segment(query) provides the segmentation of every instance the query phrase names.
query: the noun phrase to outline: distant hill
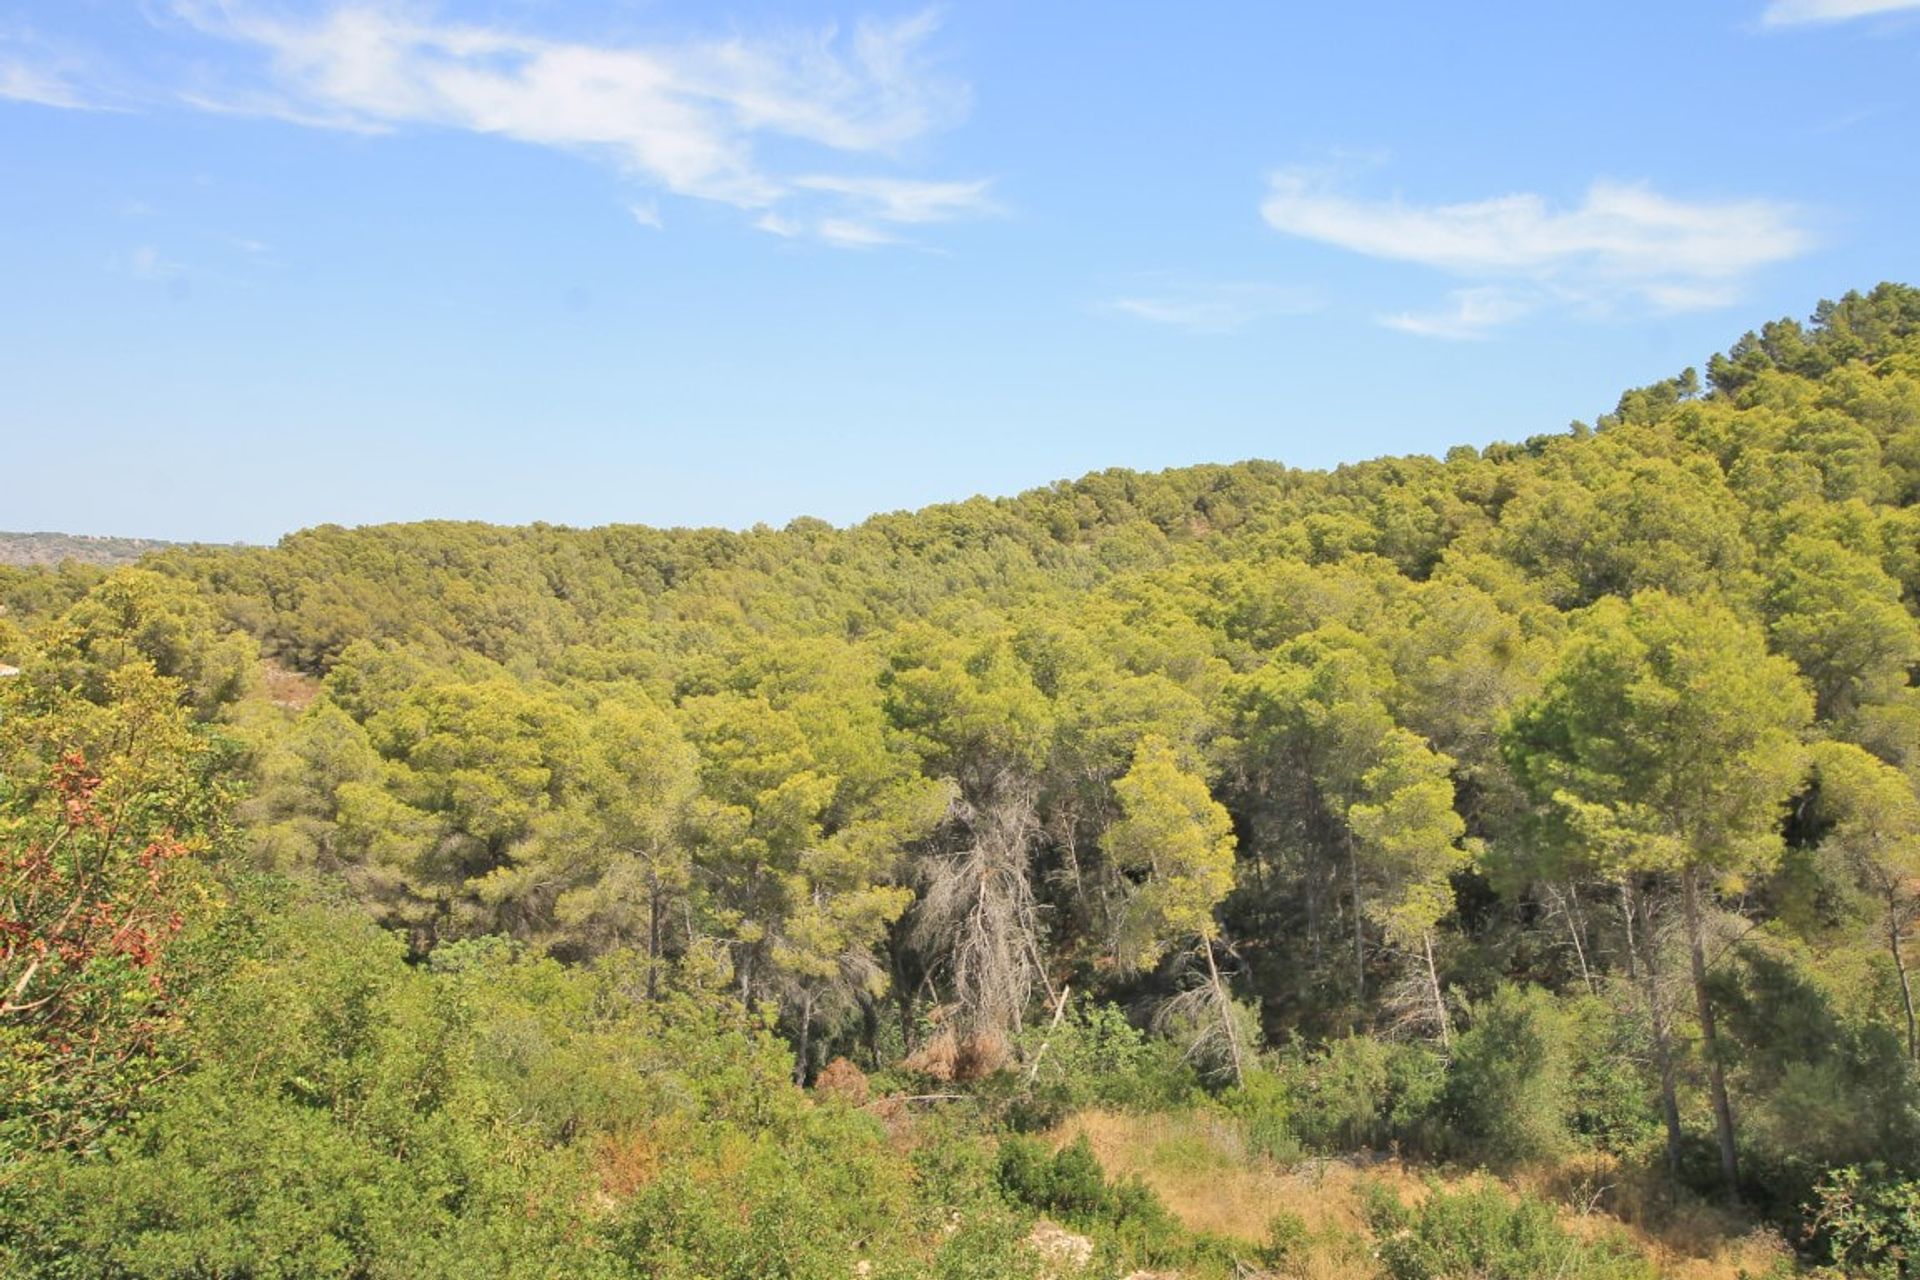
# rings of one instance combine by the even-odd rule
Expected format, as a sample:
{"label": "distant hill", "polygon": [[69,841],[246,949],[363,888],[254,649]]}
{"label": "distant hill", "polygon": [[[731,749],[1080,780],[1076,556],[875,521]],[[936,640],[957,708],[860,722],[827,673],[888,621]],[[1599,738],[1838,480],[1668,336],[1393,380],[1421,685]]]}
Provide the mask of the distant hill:
{"label": "distant hill", "polygon": [[24,566],[55,565],[65,561],[72,561],[111,566],[130,564],[148,553],[184,544],[151,539],[43,532],[0,532],[0,564]]}

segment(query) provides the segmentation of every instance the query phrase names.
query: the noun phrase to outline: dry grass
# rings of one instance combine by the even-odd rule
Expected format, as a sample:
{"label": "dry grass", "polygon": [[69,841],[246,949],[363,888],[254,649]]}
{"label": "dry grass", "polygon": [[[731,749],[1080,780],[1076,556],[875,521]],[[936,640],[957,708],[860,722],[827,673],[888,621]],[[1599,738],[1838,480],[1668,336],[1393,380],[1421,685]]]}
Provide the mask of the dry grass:
{"label": "dry grass", "polygon": [[1511,1180],[1518,1188],[1569,1207],[1571,1221],[1623,1225],[1659,1265],[1662,1275],[1682,1280],[1734,1280],[1741,1275],[1765,1276],[1792,1253],[1776,1232],[1757,1227],[1725,1207],[1695,1199],[1676,1205],[1669,1201],[1657,1177],[1646,1171],[1623,1168],[1616,1158],[1593,1152],[1521,1172]]}
{"label": "dry grass", "polygon": [[304,711],[318,695],[320,684],[311,677],[285,667],[271,660],[263,660],[259,667],[262,691],[273,707],[293,712]]}
{"label": "dry grass", "polygon": [[[1142,1115],[1095,1111],[1072,1116],[1050,1135],[1057,1145],[1084,1135],[1109,1173],[1138,1175],[1188,1227],[1254,1242],[1264,1241],[1273,1216],[1290,1212],[1305,1222],[1313,1238],[1312,1256],[1294,1274],[1309,1280],[1344,1280],[1376,1274],[1359,1243],[1365,1232],[1363,1184],[1384,1184],[1408,1202],[1418,1202],[1434,1187],[1465,1187],[1481,1176],[1416,1165],[1394,1158],[1312,1159],[1289,1168],[1249,1157],[1237,1125],[1229,1118],[1198,1113]],[[1767,1275],[1788,1252],[1778,1238],[1709,1205],[1676,1210],[1655,1206],[1651,1191],[1633,1186],[1615,1162],[1588,1158],[1528,1171],[1509,1184],[1561,1204],[1569,1227],[1582,1234],[1623,1227],[1656,1261],[1662,1275],[1679,1280],[1730,1280]]]}

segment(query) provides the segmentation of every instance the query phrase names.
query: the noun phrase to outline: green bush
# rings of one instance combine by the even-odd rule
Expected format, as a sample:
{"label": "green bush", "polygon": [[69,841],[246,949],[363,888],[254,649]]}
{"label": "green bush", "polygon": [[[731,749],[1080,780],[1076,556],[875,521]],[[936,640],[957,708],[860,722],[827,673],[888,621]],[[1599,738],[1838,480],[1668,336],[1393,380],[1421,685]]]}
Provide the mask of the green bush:
{"label": "green bush", "polygon": [[1221,1097],[1225,1107],[1241,1124],[1249,1155],[1289,1165],[1302,1155],[1302,1145],[1295,1127],[1295,1107],[1289,1080],[1280,1073],[1262,1068],[1256,1068],[1247,1072],[1241,1083]]}
{"label": "green bush", "polygon": [[1145,1111],[1179,1108],[1200,1093],[1199,1078],[1173,1041],[1148,1035],[1132,1025],[1119,1005],[1083,999],[1073,1001],[1058,1025],[1032,1027],[1021,1037],[1022,1060],[1029,1060],[1046,1047],[1030,1083],[1021,1071],[1008,1072],[982,1090],[991,1104],[997,1090],[1003,1097],[1007,1118],[1015,1127],[1031,1131],[1048,1129],[1075,1111],[1095,1107]]}
{"label": "green bush", "polygon": [[1652,1084],[1641,1064],[1652,1058],[1646,1029],[1638,1020],[1624,1016],[1600,999],[1582,996],[1566,1005],[1570,1078],[1566,1118],[1569,1133],[1579,1143],[1624,1156],[1644,1152],[1660,1141],[1662,1130]]}
{"label": "green bush", "polygon": [[1041,1140],[1015,1133],[1002,1141],[999,1160],[999,1182],[1003,1193],[1016,1202],[1079,1224],[1111,1223],[1133,1215],[1165,1217],[1165,1210],[1137,1179],[1108,1180],[1084,1134],[1050,1154]]}
{"label": "green bush", "polygon": [[1816,1187],[1811,1237],[1824,1248],[1833,1263],[1844,1269],[1845,1275],[1863,1280],[1905,1280],[1920,1273],[1920,1181],[1889,1176],[1881,1166],[1838,1168]]}
{"label": "green bush", "polygon": [[1388,1189],[1376,1184],[1370,1191],[1366,1213],[1382,1271],[1389,1280],[1538,1280],[1541,1276],[1567,1280],[1651,1280],[1658,1274],[1652,1263],[1617,1232],[1588,1242],[1571,1234],[1558,1221],[1552,1205],[1530,1197],[1512,1198],[1498,1186],[1487,1184],[1457,1192],[1435,1191],[1416,1206],[1409,1207]]}
{"label": "green bush", "polygon": [[1459,1154],[1488,1164],[1503,1165],[1552,1156],[1565,1148],[1568,1138],[1565,1115],[1569,1087],[1568,1027],[1551,994],[1542,989],[1503,984],[1473,1011],[1472,1026],[1457,1037],[1446,1083],[1443,1112],[1449,1146]]}
{"label": "green bush", "polygon": [[1422,1150],[1431,1144],[1433,1117],[1445,1083],[1445,1060],[1424,1046],[1389,1043],[1360,1035],[1331,1043],[1319,1056],[1294,1063],[1289,1070],[1295,1133],[1306,1148],[1334,1152],[1384,1148],[1394,1144]]}

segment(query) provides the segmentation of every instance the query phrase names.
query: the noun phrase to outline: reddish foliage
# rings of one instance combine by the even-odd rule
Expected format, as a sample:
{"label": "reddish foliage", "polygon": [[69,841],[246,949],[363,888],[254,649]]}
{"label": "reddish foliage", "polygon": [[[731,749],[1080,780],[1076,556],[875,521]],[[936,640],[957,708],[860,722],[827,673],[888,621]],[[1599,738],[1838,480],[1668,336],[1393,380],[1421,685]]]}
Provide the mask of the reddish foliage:
{"label": "reddish foliage", "polygon": [[63,1026],[97,1015],[101,994],[95,980],[111,978],[100,967],[108,962],[150,972],[148,988],[157,994],[164,988],[158,968],[168,942],[184,928],[183,916],[166,900],[172,871],[189,850],[168,832],[149,839],[129,840],[121,835],[120,815],[106,811],[100,800],[102,780],[78,751],[63,754],[50,770],[49,789],[57,814],[54,827],[15,852],[0,850],[0,1016]]}

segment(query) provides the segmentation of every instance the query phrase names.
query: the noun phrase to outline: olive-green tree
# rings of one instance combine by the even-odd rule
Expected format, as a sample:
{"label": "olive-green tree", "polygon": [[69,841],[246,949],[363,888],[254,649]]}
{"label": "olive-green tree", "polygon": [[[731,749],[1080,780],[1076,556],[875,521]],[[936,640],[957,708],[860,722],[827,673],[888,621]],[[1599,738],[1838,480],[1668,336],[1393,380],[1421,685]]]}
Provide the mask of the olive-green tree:
{"label": "olive-green tree", "polygon": [[[1540,695],[1523,706],[1508,725],[1507,752],[1515,772],[1569,840],[1610,878],[1674,883],[1684,912],[1695,1002],[1706,1057],[1723,1178],[1731,1195],[1738,1182],[1735,1131],[1708,985],[1704,900],[1719,887],[1771,864],[1779,855],[1784,804],[1804,773],[1806,758],[1798,735],[1812,717],[1811,694],[1789,661],[1767,652],[1762,631],[1723,605],[1649,590],[1627,600],[1604,599],[1584,612]],[[1655,948],[1643,953],[1660,1052],[1670,1160],[1677,1161],[1679,1137],[1670,1046],[1659,1022]]]}

